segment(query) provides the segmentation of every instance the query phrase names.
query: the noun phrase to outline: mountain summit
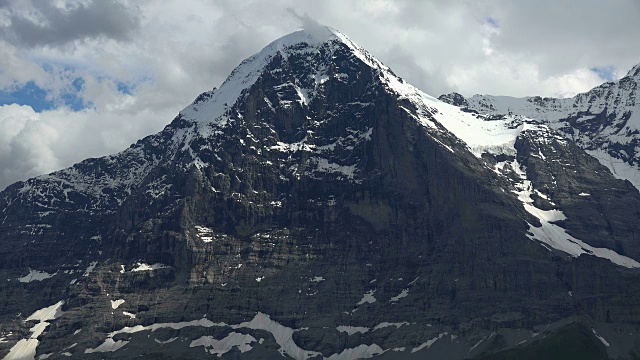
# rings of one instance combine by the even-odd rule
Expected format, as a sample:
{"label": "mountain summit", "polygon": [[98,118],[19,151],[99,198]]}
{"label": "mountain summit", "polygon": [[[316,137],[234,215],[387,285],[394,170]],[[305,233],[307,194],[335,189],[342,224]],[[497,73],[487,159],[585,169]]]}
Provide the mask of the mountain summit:
{"label": "mountain summit", "polygon": [[327,27],[287,35],[241,63],[219,88],[202,94],[159,133],[146,137],[119,154],[83,161],[73,167],[11,185],[0,194],[0,274],[8,280],[0,283],[0,355],[8,359],[77,356],[84,358],[190,358],[211,357],[269,359],[282,356],[295,359],[416,358],[501,358],[522,352],[542,358],[579,353],[599,358],[628,357],[638,349],[640,250],[635,234],[640,233],[640,192],[628,182],[615,178],[610,171],[553,124],[517,113],[480,112],[469,99],[453,95],[453,106],[417,90],[344,35]]}

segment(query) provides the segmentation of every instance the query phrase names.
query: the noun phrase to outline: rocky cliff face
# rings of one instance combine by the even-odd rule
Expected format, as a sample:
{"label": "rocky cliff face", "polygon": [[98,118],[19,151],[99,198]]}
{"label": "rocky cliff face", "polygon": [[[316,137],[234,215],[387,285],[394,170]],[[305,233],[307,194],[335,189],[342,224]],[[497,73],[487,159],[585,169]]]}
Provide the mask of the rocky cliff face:
{"label": "rocky cliff face", "polygon": [[611,356],[629,356],[637,346],[640,251],[635,240],[638,212],[622,211],[617,204],[640,209],[640,194],[552,128],[519,116],[486,115],[462,110],[418,91],[338,31],[324,29],[287,35],[243,62],[219,89],[203,93],[158,134],[143,139],[118,155],[84,161],[71,168],[12,185],[0,194],[0,273],[8,280],[0,283],[0,355],[9,357],[140,358],[214,357],[264,359],[282,356],[294,358],[422,358],[457,359],[487,355],[563,334],[579,322],[580,336]]}

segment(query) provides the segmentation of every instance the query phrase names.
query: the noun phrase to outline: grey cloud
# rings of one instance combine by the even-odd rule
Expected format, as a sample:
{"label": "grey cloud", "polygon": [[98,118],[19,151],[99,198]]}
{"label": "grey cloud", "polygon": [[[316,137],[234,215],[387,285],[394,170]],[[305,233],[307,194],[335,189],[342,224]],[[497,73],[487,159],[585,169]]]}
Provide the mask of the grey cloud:
{"label": "grey cloud", "polygon": [[500,23],[500,35],[494,38],[494,45],[498,50],[513,53],[521,53],[536,59],[540,67],[542,74],[551,76],[564,73],[573,68],[581,66],[585,67],[604,66],[619,64],[629,67],[640,61],[640,51],[637,46],[637,37],[640,32],[640,1],[616,0],[607,1],[593,0],[571,1],[540,0],[533,2],[514,2],[501,0],[497,10]]}
{"label": "grey cloud", "polygon": [[[66,8],[55,7],[50,1],[32,1],[27,8],[24,2],[19,2],[8,0],[0,0],[0,6],[8,10],[10,15],[10,25],[4,27],[0,33],[1,37],[15,45],[31,47],[38,46],[58,46],[78,40],[101,38],[109,38],[117,40],[123,40],[130,39],[134,31],[139,27],[140,19],[138,8],[128,6],[117,0],[98,0],[86,3],[80,2]],[[34,20],[33,12],[37,15]]]}
{"label": "grey cloud", "polygon": [[387,65],[392,64],[392,69],[396,74],[415,86],[428,93],[435,94],[449,92],[455,90],[447,84],[446,76],[446,71],[440,71],[433,73],[427,72],[421,65],[416,62],[416,58],[408,51],[411,51],[398,45],[394,45],[386,53],[380,54],[387,61]]}
{"label": "grey cloud", "polygon": [[326,25],[320,23],[315,19],[309,16],[307,13],[299,14],[292,8],[287,8],[287,12],[297,21],[299,22],[302,28],[309,33],[313,34],[314,33],[323,31],[323,30]]}

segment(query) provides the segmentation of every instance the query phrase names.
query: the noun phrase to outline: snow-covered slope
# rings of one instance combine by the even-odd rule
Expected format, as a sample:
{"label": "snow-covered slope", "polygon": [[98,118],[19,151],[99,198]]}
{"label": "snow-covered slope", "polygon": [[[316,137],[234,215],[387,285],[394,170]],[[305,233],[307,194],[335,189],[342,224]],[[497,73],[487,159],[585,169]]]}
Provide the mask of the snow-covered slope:
{"label": "snow-covered slope", "polygon": [[638,172],[640,164],[640,101],[638,97],[638,89],[640,81],[640,65],[637,65],[618,81],[605,83],[585,93],[579,94],[574,97],[562,99],[534,97],[517,98],[505,96],[475,95],[466,99],[457,93],[440,96],[442,100],[484,114],[509,114],[520,115],[543,122],[553,129],[558,131],[592,154],[604,165],[608,167],[616,177],[628,180],[640,189],[640,176]]}
{"label": "snow-covered slope", "polygon": [[[289,56],[303,55],[307,62],[314,62],[322,50],[332,54],[338,46],[347,46],[355,56],[372,67],[388,70],[385,66],[363,49],[354,43],[345,35],[330,27],[320,27],[313,32],[305,31],[298,31],[285,36],[273,42],[256,54],[245,60],[236,68],[219,88],[202,94],[196,101],[184,109],[180,113],[185,120],[222,126],[234,115],[228,111],[242,96],[246,96],[246,90],[252,86],[267,71],[281,72],[281,68],[269,70],[269,65],[279,55],[285,63]],[[329,63],[317,63],[313,73],[305,75],[308,79],[301,79],[300,83],[284,83],[279,86],[291,86],[299,96],[298,101],[308,105],[315,95],[318,87],[329,79]]]}

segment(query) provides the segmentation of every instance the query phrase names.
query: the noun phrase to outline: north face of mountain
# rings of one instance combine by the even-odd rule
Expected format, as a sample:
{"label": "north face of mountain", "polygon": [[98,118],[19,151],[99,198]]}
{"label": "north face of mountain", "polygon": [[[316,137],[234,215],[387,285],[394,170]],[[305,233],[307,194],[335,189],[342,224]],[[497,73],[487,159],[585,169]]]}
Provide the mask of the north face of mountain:
{"label": "north face of mountain", "polygon": [[414,88],[341,33],[325,28],[289,34],[240,64],[219,88],[203,93],[160,133],[144,138],[120,154],[86,161],[61,171],[14,184],[0,194],[0,276],[0,335],[0,356],[108,358],[275,358],[421,358],[458,359],[486,356],[545,339],[551,342],[572,323],[579,331],[575,338],[600,351],[604,340],[610,357],[627,357],[638,348],[640,250],[635,241],[637,213],[610,209],[615,202],[640,210],[640,194],[551,127],[517,115],[487,115],[446,104]]}

